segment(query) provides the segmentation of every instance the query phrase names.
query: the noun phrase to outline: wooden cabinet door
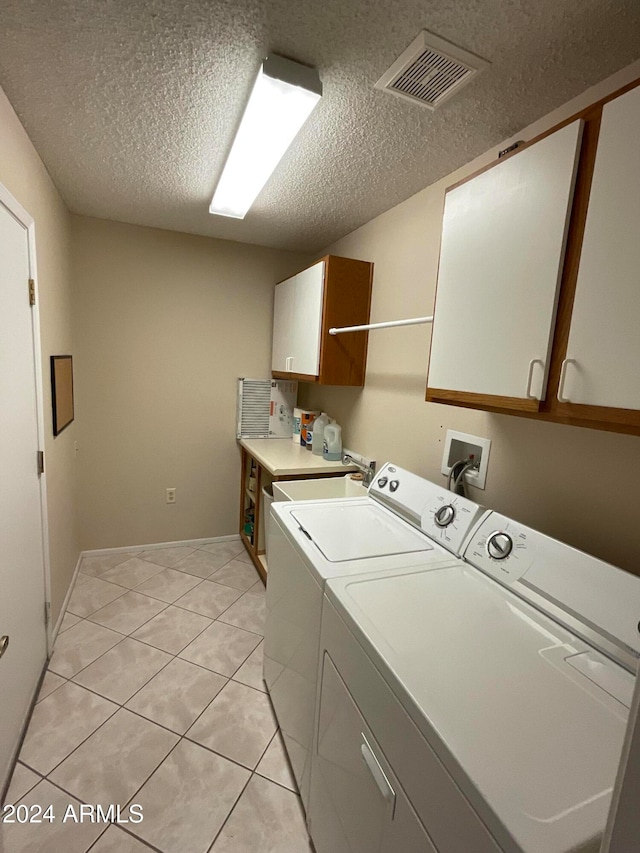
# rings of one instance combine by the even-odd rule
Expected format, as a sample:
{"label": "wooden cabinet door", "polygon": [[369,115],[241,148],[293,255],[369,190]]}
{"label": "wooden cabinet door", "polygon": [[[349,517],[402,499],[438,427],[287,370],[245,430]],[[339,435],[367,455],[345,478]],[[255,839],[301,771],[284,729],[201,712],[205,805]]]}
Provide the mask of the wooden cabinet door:
{"label": "wooden cabinet door", "polygon": [[295,279],[292,322],[291,329],[291,351],[289,355],[294,357],[289,370],[297,374],[317,376],[319,372],[324,276],[325,266],[324,262],[320,262],[296,275]]}
{"label": "wooden cabinet door", "polygon": [[288,371],[287,359],[291,357],[293,344],[292,339],[292,334],[294,311],[295,275],[293,277],[278,284],[275,289],[272,353],[272,371]]}
{"label": "wooden cabinet door", "polygon": [[426,399],[519,411],[537,411],[545,396],[548,368],[583,122],[576,120],[449,191],[446,197]]}
{"label": "wooden cabinet door", "polygon": [[[567,348],[558,394],[559,401],[586,406],[636,410],[635,423],[640,424],[640,241],[640,86],[605,104],[603,109]],[[580,409],[578,414],[583,417],[605,418],[607,413]],[[630,423],[635,420],[631,414],[626,420]],[[612,414],[620,420],[621,412]]]}

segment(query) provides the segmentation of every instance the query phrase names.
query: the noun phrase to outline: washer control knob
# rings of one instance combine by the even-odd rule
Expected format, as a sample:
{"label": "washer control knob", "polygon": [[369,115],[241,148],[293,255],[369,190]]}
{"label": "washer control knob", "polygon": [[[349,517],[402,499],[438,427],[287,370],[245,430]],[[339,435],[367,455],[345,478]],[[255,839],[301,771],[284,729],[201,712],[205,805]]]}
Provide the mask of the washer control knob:
{"label": "washer control knob", "polygon": [[395,492],[398,489],[399,485],[399,481],[397,480],[391,480],[389,486],[391,492]]}
{"label": "washer control knob", "polygon": [[444,528],[452,523],[455,517],[455,508],[450,504],[441,506],[435,513],[434,518],[437,527]]}
{"label": "washer control knob", "polygon": [[383,476],[384,477],[380,477],[377,481],[377,485],[381,488],[384,488],[388,482],[388,478]]}
{"label": "washer control knob", "polygon": [[511,554],[513,547],[513,541],[510,536],[506,533],[498,531],[491,534],[487,541],[487,550],[490,557],[496,560],[504,560]]}

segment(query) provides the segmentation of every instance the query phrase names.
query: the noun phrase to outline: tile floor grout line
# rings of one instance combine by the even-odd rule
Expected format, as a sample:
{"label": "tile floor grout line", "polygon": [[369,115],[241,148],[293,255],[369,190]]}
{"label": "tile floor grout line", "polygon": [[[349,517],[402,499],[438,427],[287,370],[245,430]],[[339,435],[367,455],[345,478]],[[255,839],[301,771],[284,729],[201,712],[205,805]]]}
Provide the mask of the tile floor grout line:
{"label": "tile floor grout line", "polygon": [[[147,778],[128,802],[132,802],[135,797],[179,745],[182,741],[205,750],[210,753],[241,768],[249,774],[246,783],[230,808],[221,826],[208,849],[212,848],[244,793],[253,776],[257,776],[261,779],[276,786],[286,792],[298,796],[296,791],[257,771],[258,766],[279,734],[279,728],[275,719],[276,729],[267,742],[253,768],[246,765],[188,736],[188,732],[207,711],[231,681],[266,697],[270,705],[269,692],[235,679],[238,673],[264,641],[264,636],[255,631],[225,621],[222,617],[236,602],[244,597],[247,593],[251,594],[248,601],[254,600],[262,594],[262,588],[258,592],[250,593],[261,579],[259,575],[248,561],[239,560],[240,554],[232,556],[223,564],[206,577],[183,571],[182,573],[198,579],[197,584],[173,602],[168,602],[143,592],[138,592],[138,588],[148,580],[143,581],[135,587],[121,587],[124,591],[111,601],[116,601],[129,591],[134,591],[154,601],[161,601],[165,606],[158,612],[129,632],[125,633],[93,621],[92,616],[101,609],[108,606],[109,602],[93,611],[86,616],[80,616],[67,609],[69,613],[77,617],[77,624],[84,621],[111,631],[121,637],[112,647],[101,654],[93,661],[80,669],[70,677],[56,673],[54,669],[49,670],[63,681],[47,695],[51,695],[65,683],[70,683],[110,703],[114,708],[113,712],[44,776],[25,762],[21,761],[23,765],[34,772],[39,779],[29,790],[33,789],[42,779],[46,779],[58,789],[67,791],[49,778],[54,773],[62,763],[72,756],[86,741],[94,735],[122,709],[170,734],[178,739],[175,744],[153,769]],[[179,660],[224,679],[224,683],[207,705],[195,718],[184,733],[177,732],[166,725],[126,706],[174,660]],[[122,702],[117,701],[73,680],[107,653],[118,646],[127,637],[146,646],[153,648],[169,656],[169,660],[130,696]],[[253,649],[246,655],[236,667],[231,676],[218,672],[200,664],[180,657],[187,647],[210,628],[217,621],[226,626],[243,631],[255,638],[257,642]],[[138,638],[133,635],[154,619],[164,613],[172,606],[206,619],[208,623],[177,652],[169,652],[154,645],[150,642]],[[213,618],[207,615],[177,604],[180,599],[203,584],[205,579],[236,591],[237,598]],[[215,576],[234,560],[245,563],[255,572],[255,579],[248,588],[240,588],[215,580]],[[159,850],[129,829],[118,827],[148,849]],[[179,563],[174,566],[165,566],[155,562],[159,569],[156,575],[167,569],[181,571]],[[197,551],[209,554],[213,553],[202,549],[194,549],[179,562],[185,561]],[[99,837],[92,842],[91,849],[95,846],[104,833],[101,833]],[[66,792],[76,799],[82,799],[71,792]],[[103,581],[116,586],[122,586],[112,581]],[[132,558],[129,554],[119,565]],[[144,562],[154,563],[152,559]]]}
{"label": "tile floor grout line", "polygon": [[[177,609],[182,610],[186,613],[192,613],[196,616],[202,616],[203,619],[208,619],[211,624],[207,625],[193,637],[188,641],[186,645],[181,648],[179,652],[169,652],[165,649],[160,648],[160,646],[155,646],[148,640],[141,640],[140,637],[133,636],[144,626],[142,625],[134,631],[134,633],[130,635],[133,639],[148,646],[152,646],[152,647],[175,657],[177,657],[195,640],[209,628],[210,628],[216,620],[211,618],[211,616],[205,616],[201,613],[196,613],[192,610],[187,610],[186,607],[180,607]],[[147,625],[155,619],[155,615],[150,621],[143,624]],[[175,604],[170,604],[169,607],[165,608],[167,610],[171,607],[175,607]],[[162,610],[156,615],[160,616],[160,613],[164,613],[166,611]],[[209,672],[213,672],[213,670],[209,670]],[[183,661],[183,658],[179,659]],[[195,664],[196,667],[199,664]],[[202,668],[206,670],[206,667]],[[220,676],[222,673],[218,673]]]}
{"label": "tile floor grout line", "polygon": [[[59,788],[69,795],[82,802],[86,802],[85,798],[78,794],[73,793],[70,789],[64,788],[57,782],[49,777],[65,761],[81,747],[86,741],[100,730],[108,722],[112,719],[119,710],[130,711],[121,705],[116,711],[105,720],[86,738],[79,744],[60,762],[50,771],[45,778],[52,784]],[[164,757],[160,761],[154,768],[143,784],[145,784],[151,776],[175,748],[181,739],[179,735],[166,729],[165,727],[161,727],[178,737],[178,741]],[[120,807],[124,809],[131,800],[131,798]],[[137,795],[142,785],[135,792]],[[146,722],[151,722],[144,718]]]}
{"label": "tile floor grout line", "polygon": [[[127,638],[127,635],[123,635],[118,632],[113,633],[119,633],[122,639],[117,641],[114,645],[107,649],[92,661],[70,676],[59,676],[62,677],[66,677],[68,681],[73,681],[74,678],[90,666],[97,661]],[[54,670],[51,670],[54,674],[61,675]],[[50,660],[47,666],[50,670]],[[94,625],[98,623],[90,623]],[[98,626],[102,628],[106,626]],[[89,621],[88,619],[83,621]],[[112,628],[107,630],[113,630]]]}
{"label": "tile floor grout line", "polygon": [[[141,690],[157,675],[165,669],[171,662],[176,656],[170,656],[171,659],[167,662],[135,691],[131,696],[126,699],[124,703],[119,703],[115,700],[109,697],[104,694],[100,694],[98,690],[89,688],[84,685],[77,682],[73,682],[78,686],[83,687],[89,690],[99,696],[110,701],[120,705],[121,708],[128,710],[131,710],[126,707],[126,703],[130,701]],[[154,650],[159,651],[164,654],[170,654],[158,649]],[[128,639],[128,637],[124,639]],[[119,643],[115,645],[119,645]],[[107,654],[108,652],[104,653]]]}
{"label": "tile floor grout line", "polygon": [[212,853],[213,848],[238,804],[241,798],[244,794],[254,774],[251,772],[246,782],[221,825],[218,831],[215,835],[209,847],[207,848],[206,853]]}
{"label": "tile floor grout line", "polygon": [[[81,615],[71,610],[69,604],[68,604],[64,614],[69,613],[82,619],[86,619],[91,615],[119,598],[127,592],[127,588],[121,587],[118,587],[124,591],[106,604],[100,606],[86,615]],[[84,584],[81,584],[78,588],[77,577],[70,597],[70,602],[73,594],[77,589],[81,589]],[[93,580],[97,580],[103,583],[111,583],[107,581],[102,581],[98,578],[90,578]],[[119,586],[116,584],[110,584],[113,586]],[[77,573],[81,575],[81,572]]]}
{"label": "tile floor grout line", "polygon": [[[124,634],[125,637],[131,637],[132,633],[133,633],[144,625],[152,619],[154,618],[168,608],[169,604],[167,604],[164,608],[142,623],[138,626],[131,632],[127,634]],[[90,621],[93,624],[99,625],[102,627],[107,628],[110,630],[116,631],[118,633],[122,633],[122,632],[101,623],[93,621],[90,617],[86,617],[86,621]],[[145,596],[149,598],[150,598],[154,601],[158,601],[158,599],[154,599],[154,598],[150,596]],[[104,608],[98,608],[100,609],[92,614],[90,615],[95,615],[95,613],[100,612],[98,611]],[[133,590],[128,590],[128,592],[133,592]],[[145,595],[141,593],[137,594],[143,595]],[[104,605],[106,606],[104,607],[108,606],[110,605]]]}
{"label": "tile floor grout line", "polygon": [[[254,768],[248,767],[236,759],[230,757],[205,744],[195,740],[193,737],[189,737],[188,733],[202,715],[208,709],[205,709],[193,723],[181,738],[188,741],[193,744],[201,747],[216,755],[225,759],[248,771],[252,774],[255,773],[255,769],[263,758],[272,741],[273,735],[269,740],[266,746],[262,752]],[[207,708],[216,700],[224,688],[224,686],[210,702]],[[273,736],[280,730],[277,725]]]}
{"label": "tile floor grout line", "polygon": [[[24,761],[16,761],[12,774],[12,778],[18,763],[20,763],[32,772],[38,776],[37,781],[22,793],[21,797],[10,803],[8,800],[9,789],[7,789],[7,795],[2,806],[3,809],[6,805],[16,805],[19,803],[46,777],[36,771],[30,766],[26,765]],[[9,784],[10,787],[11,782]]]}
{"label": "tile floor grout line", "polygon": [[[49,779],[50,775],[68,758],[81,746],[110,720],[120,710],[122,706],[116,706],[116,709],[106,718],[78,744],[68,753],[52,768],[43,776],[54,784],[53,780]],[[41,771],[38,771],[30,765],[29,765],[25,759],[19,759],[31,769],[41,774]],[[98,694],[93,693],[103,700],[106,698]],[[117,705],[110,700],[106,700],[115,705]],[[83,686],[75,684],[76,687],[81,687]]]}

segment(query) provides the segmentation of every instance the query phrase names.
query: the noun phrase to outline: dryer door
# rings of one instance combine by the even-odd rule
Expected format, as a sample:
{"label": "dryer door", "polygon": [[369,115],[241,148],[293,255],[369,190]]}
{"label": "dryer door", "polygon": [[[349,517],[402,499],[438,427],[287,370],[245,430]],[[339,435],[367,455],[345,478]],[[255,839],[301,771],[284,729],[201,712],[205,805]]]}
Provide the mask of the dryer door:
{"label": "dryer door", "polygon": [[326,652],[323,660],[317,746],[313,756],[309,813],[311,834],[317,853],[438,853],[416,815],[331,659]]}

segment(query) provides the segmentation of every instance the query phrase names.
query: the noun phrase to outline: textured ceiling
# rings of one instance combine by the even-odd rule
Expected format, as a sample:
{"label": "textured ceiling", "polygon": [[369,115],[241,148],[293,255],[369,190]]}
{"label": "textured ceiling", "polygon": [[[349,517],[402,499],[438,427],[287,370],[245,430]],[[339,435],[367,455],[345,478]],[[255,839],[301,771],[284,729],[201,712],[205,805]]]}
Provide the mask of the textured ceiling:
{"label": "textured ceiling", "polygon": [[[283,248],[314,252],[408,197],[640,56],[640,3],[636,0],[327,0],[19,0],[0,0],[0,82],[71,210],[93,216]],[[268,52],[276,52],[318,67],[325,95],[243,222],[208,215],[209,202],[259,64]],[[435,113],[374,90],[373,84],[424,27],[491,61],[491,67]]]}

